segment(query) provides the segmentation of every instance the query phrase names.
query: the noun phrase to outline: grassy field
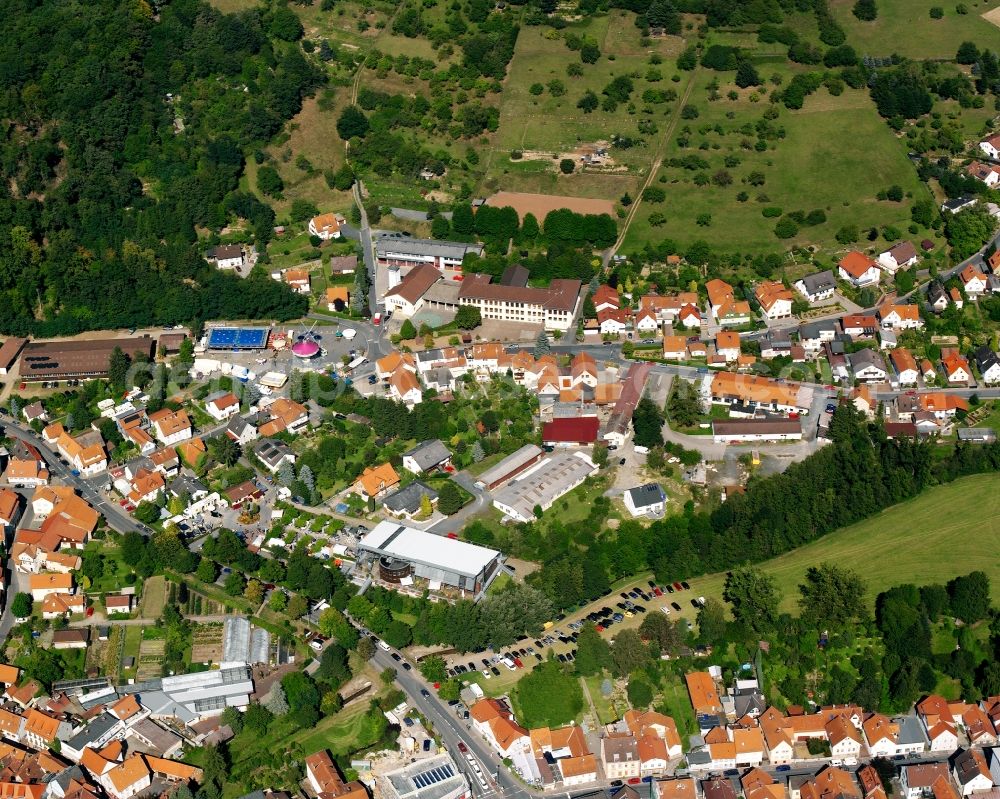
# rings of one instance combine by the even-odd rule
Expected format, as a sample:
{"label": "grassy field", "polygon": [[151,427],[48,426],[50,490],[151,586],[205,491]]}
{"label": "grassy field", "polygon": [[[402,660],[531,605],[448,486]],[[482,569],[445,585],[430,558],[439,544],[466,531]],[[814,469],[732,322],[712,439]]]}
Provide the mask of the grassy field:
{"label": "grassy field", "polygon": [[[761,565],[762,569],[774,577],[784,593],[783,609],[796,610],[799,585],[808,566],[827,561],[858,571],[867,580],[869,601],[873,602],[879,592],[889,587],[908,582],[919,584],[943,583],[954,577],[977,569],[985,571],[992,580],[992,599],[1000,598],[1000,562],[988,555],[1000,544],[1000,473],[965,478],[927,491],[918,498],[889,509],[872,518],[830,534],[815,542]],[[693,580],[697,594],[721,596],[725,575],[719,574]]]}
{"label": "grassy field", "polygon": [[[581,63],[579,53],[569,49],[554,31],[543,27],[522,27],[502,97],[500,127],[495,137],[484,193],[500,188],[512,191],[527,191],[616,199],[627,191],[633,191],[652,160],[657,134],[640,134],[638,120],[645,119],[662,128],[677,104],[668,102],[646,108],[640,97],[647,88],[681,90],[670,79],[675,73],[674,57],[684,48],[681,37],[665,37],[643,46],[632,13],[617,10],[569,26],[562,32],[596,40],[603,54],[596,64],[582,64],[583,75],[569,78],[566,66]],[[612,152],[620,173],[579,172],[568,176],[558,174],[555,161],[511,161],[509,152],[516,150],[550,153],[570,152],[579,146],[609,140],[614,133],[644,139],[634,148]],[[635,88],[631,102],[609,112],[600,108],[586,115],[576,104],[588,89],[602,98],[602,90],[614,77],[631,74]],[[536,97],[529,90],[533,83],[548,85],[551,80],[559,80],[567,87],[564,95],[555,97],[548,89]],[[656,54],[663,62],[653,67],[649,59]],[[648,74],[652,67],[660,77]]]}
{"label": "grassy field", "polygon": [[[740,129],[761,119],[768,104],[753,101],[750,91],[740,91],[736,100],[727,99],[734,73],[719,73],[699,71],[689,103],[698,109],[698,119],[681,121],[677,135],[668,143],[664,161],[695,154],[708,162],[707,176],[714,176],[723,168],[731,176],[731,185],[695,185],[697,171],[665,165],[654,184],[667,192],[663,204],[643,203],[629,231],[625,249],[642,247],[650,239],[672,238],[684,246],[697,239],[714,240],[723,229],[725,246],[734,251],[780,251],[792,244],[816,244],[830,252],[838,250],[834,235],[844,225],[863,227],[894,225],[904,230],[910,223],[910,200],[897,203],[876,200],[876,192],[895,184],[919,199],[928,193],[906,158],[905,149],[877,113],[865,91],[847,89],[837,98],[822,88],[806,99],[803,109],[794,112],[783,108],[773,124],[785,134],[769,141],[765,152],[757,152],[752,146],[755,135]],[[764,207],[776,207],[785,212],[823,210],[828,221],[814,227],[801,227],[797,236],[783,241],[773,234],[776,219],[762,216]],[[759,66],[762,78],[770,79],[772,73],[786,85],[793,73],[787,64]],[[720,100],[706,100],[713,80],[719,80]],[[764,174],[763,186],[744,183],[752,171]],[[654,212],[666,216],[666,223],[654,228],[649,221]],[[699,217],[710,214],[709,225],[698,225]],[[726,166],[726,157],[738,159],[736,166]],[[748,195],[744,202],[736,198],[742,191]],[[686,131],[686,147],[678,141]]]}
{"label": "grassy field", "polygon": [[[917,59],[934,58],[953,58],[960,44],[966,40],[982,45],[995,40],[999,30],[980,16],[996,7],[996,0],[964,0],[961,4],[943,3],[938,0],[877,0],[878,18],[872,22],[860,22],[851,12],[855,0],[830,0],[831,12],[847,33],[848,43],[855,47],[860,54],[881,57],[897,54]],[[936,20],[930,18],[929,11],[934,5],[944,10],[944,18]],[[956,10],[957,5],[964,5],[968,10],[967,14],[959,14]]]}
{"label": "grassy field", "polygon": [[141,604],[141,617],[145,619],[157,619],[162,615],[167,593],[166,582],[164,576],[156,576],[148,578],[144,583]]}

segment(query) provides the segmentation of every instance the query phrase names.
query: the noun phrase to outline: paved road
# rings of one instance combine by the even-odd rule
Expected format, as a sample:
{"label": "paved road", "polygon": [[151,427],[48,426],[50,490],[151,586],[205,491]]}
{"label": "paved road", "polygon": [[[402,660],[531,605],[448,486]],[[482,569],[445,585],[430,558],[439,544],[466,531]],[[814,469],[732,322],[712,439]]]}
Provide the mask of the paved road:
{"label": "paved road", "polygon": [[6,417],[6,433],[8,437],[17,438],[33,445],[39,450],[47,462],[50,473],[75,489],[88,503],[102,514],[110,527],[120,532],[138,531],[147,535],[151,532],[149,528],[135,521],[104,495],[100,489],[109,479],[107,474],[87,479],[73,475],[72,471],[46,443],[32,430]]}
{"label": "paved road", "polygon": [[427,532],[431,532],[440,535],[444,535],[450,532],[456,532],[462,528],[466,522],[486,508],[491,502],[489,494],[475,485],[475,479],[464,470],[455,474],[452,479],[460,486],[473,495],[474,500],[454,514],[427,528]]}

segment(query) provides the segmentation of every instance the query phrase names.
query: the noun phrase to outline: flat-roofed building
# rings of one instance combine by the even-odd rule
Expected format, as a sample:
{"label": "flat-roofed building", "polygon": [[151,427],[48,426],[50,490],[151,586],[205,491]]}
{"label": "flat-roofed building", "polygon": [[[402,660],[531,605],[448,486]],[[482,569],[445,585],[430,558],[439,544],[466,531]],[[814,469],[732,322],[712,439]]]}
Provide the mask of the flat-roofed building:
{"label": "flat-roofed building", "polygon": [[408,527],[384,520],[363,537],[357,547],[359,559],[377,563],[379,574],[386,582],[406,584],[416,577],[428,580],[431,584],[446,585],[478,594],[486,588],[498,572],[503,558],[499,551]]}
{"label": "flat-roofed building", "polygon": [[547,510],[556,501],[574,488],[583,483],[586,478],[597,471],[597,467],[584,452],[559,452],[535,465],[511,481],[508,485],[494,493],[493,505],[506,515],[521,522],[529,522],[535,518],[535,509]]}
{"label": "flat-roofed building", "polygon": [[421,759],[400,769],[384,773],[379,779],[379,786],[385,799],[465,799],[472,796],[468,780],[449,754],[442,754],[431,758]]}
{"label": "flat-roofed building", "polygon": [[773,418],[769,419],[752,419],[713,420],[713,440],[717,443],[766,442],[801,440],[802,436],[801,423],[796,419]]}

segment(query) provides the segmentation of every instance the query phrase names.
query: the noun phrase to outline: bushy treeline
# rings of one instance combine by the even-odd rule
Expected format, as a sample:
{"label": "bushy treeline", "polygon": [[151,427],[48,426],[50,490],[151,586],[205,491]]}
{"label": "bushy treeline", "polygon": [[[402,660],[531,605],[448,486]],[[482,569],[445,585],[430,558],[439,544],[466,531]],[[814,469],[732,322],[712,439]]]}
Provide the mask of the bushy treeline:
{"label": "bushy treeline", "polygon": [[247,146],[268,140],[301,106],[302,99],[322,78],[293,42],[302,32],[289,9],[258,9],[225,16],[199,0],[178,0],[160,8],[157,20],[144,5],[111,0],[42,3],[2,0],[0,12],[7,23],[0,47],[1,113],[10,121],[0,142],[0,328],[7,332],[72,333],[85,329],[167,323],[219,317],[294,317],[305,311],[305,300],[264,278],[248,281],[215,274],[196,249],[196,226],[219,230],[237,208],[244,211],[260,243],[266,243],[273,229],[273,213],[258,203],[235,195]]}

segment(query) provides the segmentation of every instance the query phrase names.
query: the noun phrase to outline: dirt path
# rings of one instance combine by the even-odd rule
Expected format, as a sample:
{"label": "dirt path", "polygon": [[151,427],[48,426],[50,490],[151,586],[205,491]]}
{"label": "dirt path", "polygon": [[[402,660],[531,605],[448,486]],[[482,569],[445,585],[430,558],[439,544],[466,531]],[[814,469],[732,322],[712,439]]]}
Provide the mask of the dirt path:
{"label": "dirt path", "polygon": [[594,704],[586,680],[582,677],[578,677],[588,706],[593,717],[593,723],[592,728],[597,729],[602,725]]}
{"label": "dirt path", "polygon": [[679,99],[673,117],[665,130],[657,147],[655,157],[651,165],[647,178],[640,188],[624,222],[619,236],[609,253],[616,253],[624,243],[629,227],[634,219],[640,205],[643,191],[650,186],[657,174],[662,163],[664,151],[677,126],[682,109],[689,99],[698,70],[694,69],[691,73],[687,84],[682,95]]}

